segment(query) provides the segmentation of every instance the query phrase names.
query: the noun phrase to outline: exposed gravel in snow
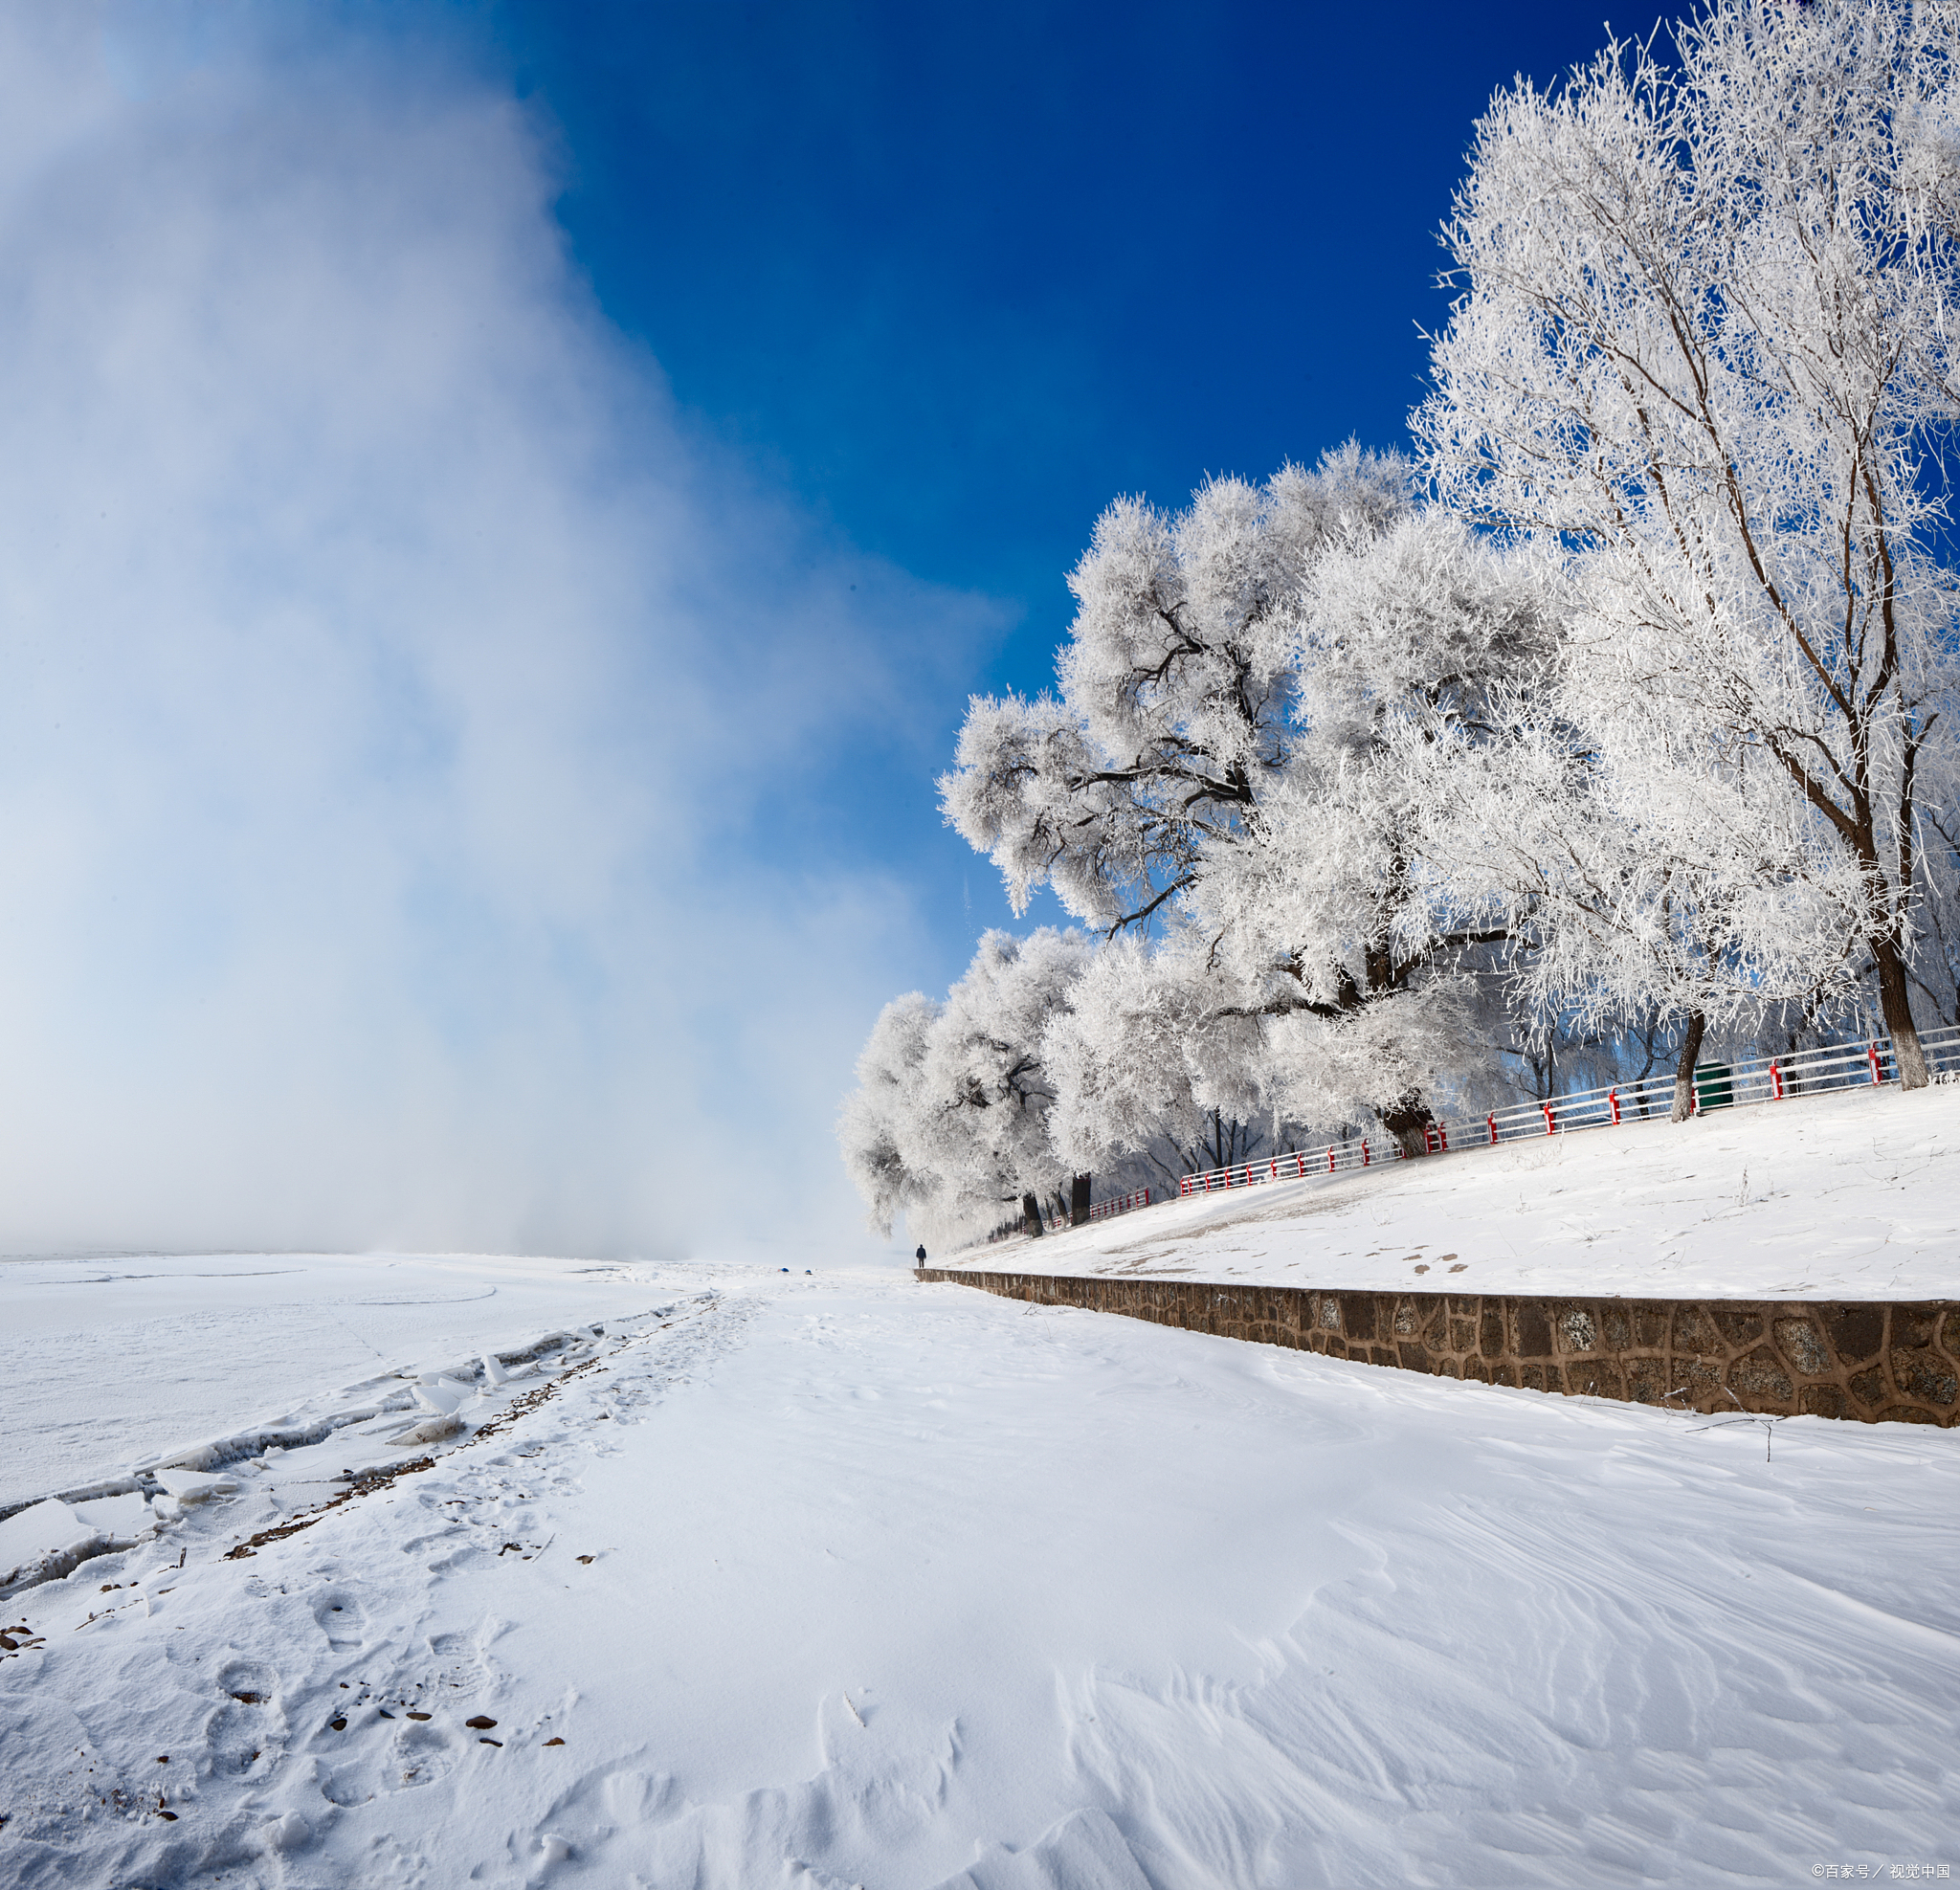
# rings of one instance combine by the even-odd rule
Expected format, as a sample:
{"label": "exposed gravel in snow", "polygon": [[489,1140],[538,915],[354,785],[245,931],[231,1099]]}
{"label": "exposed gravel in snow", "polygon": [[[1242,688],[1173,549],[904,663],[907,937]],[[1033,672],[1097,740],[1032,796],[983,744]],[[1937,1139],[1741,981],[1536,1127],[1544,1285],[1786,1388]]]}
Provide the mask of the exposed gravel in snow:
{"label": "exposed gravel in snow", "polygon": [[935,1265],[1070,1275],[1158,1276],[1347,1289],[1441,1288],[1469,1292],[1769,1299],[1960,1299],[1960,1085],[1915,1092],[1860,1090],[1713,1113],[1678,1126],[1658,1121],[1375,1166],[1358,1173],[1281,1183],[1168,1203],[1036,1240],[1013,1239],[932,1261]]}
{"label": "exposed gravel in snow", "polygon": [[0,1880],[35,1886],[558,1883],[1056,1886],[1748,1883],[1812,1880],[1814,1864],[1952,1862],[1960,1802],[1950,1759],[1960,1699],[1960,1434],[1794,1419],[1765,1427],[1439,1381],[900,1279],[669,1270],[648,1316],[462,1391],[456,1438],[395,1450],[385,1433],[426,1414],[422,1398],[306,1448],[247,1459],[150,1540],[0,1600],[12,1649],[0,1648]]}

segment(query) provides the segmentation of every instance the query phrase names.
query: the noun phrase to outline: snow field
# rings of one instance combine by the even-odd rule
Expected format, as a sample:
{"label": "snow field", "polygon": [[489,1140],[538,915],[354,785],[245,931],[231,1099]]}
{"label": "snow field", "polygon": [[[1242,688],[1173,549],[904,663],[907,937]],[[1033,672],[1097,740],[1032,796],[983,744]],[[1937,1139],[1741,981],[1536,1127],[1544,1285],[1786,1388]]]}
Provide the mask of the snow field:
{"label": "snow field", "polygon": [[317,1421],[395,1376],[444,1367],[491,1347],[516,1348],[555,1328],[644,1311],[650,1302],[642,1270],[625,1265],[501,1256],[265,1255],[0,1261],[0,1316],[11,1343],[0,1391],[0,1513],[26,1500],[120,1476],[246,1426]]}
{"label": "snow field", "polygon": [[1890,1086],[1713,1112],[1678,1126],[1659,1120],[1379,1165],[1362,1171],[1181,1198],[1056,1234],[979,1245],[930,1264],[991,1271],[1179,1277],[1353,1290],[1437,1290],[1677,1298],[1906,1300],[1960,1298],[1960,1086],[1940,1085],[1908,1094]]}
{"label": "snow field", "polygon": [[[880,1276],[804,1278],[705,1269],[670,1275],[668,1314],[473,1391],[428,1469],[371,1476],[313,1524],[228,1560],[232,1546],[301,1518],[337,1465],[303,1451],[231,1465],[237,1492],[213,1494],[146,1543],[1,1602],[0,1739],[10,1758],[0,1877],[25,1886],[457,1884],[1054,1886],[1754,1883],[1810,1878],[1815,1864],[1949,1859],[1960,1801],[1949,1759],[1960,1698],[1960,1437],[1917,1427],[1740,1423],[1450,1383]],[[414,1459],[374,1439],[374,1468]]]}

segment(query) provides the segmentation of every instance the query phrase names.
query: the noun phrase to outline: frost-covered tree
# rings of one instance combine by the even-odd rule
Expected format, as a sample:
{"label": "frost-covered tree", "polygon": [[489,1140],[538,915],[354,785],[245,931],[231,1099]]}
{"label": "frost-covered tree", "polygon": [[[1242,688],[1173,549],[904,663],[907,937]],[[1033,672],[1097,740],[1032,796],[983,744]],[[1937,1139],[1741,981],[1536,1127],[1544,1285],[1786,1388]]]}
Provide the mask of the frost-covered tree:
{"label": "frost-covered tree", "polygon": [[[1809,828],[1796,853],[1836,852],[1858,884],[1855,900],[1836,900],[1850,945],[1869,963],[1906,1085],[1927,1080],[1906,989],[1922,798],[1952,778],[1943,708],[1952,681],[1954,586],[1932,553],[1943,506],[1933,465],[1960,408],[1953,338],[1960,307],[1960,122],[1954,9],[1906,0],[1718,0],[1678,32],[1675,61],[1619,43],[1550,94],[1523,81],[1492,102],[1445,233],[1462,292],[1434,350],[1435,390],[1416,417],[1440,494],[1465,516],[1556,550],[1574,577],[1573,671],[1632,682],[1596,714],[1654,758],[1723,784],[1727,806],[1766,824],[1772,886],[1797,827]],[[1647,896],[1638,910],[1682,912]]]}
{"label": "frost-covered tree", "polygon": [[1290,465],[1260,488],[1234,478],[1209,481],[1184,512],[1169,516],[1133,498],[1108,507],[1069,584],[1080,607],[1058,662],[1058,694],[972,699],[952,770],[939,783],[947,820],[1000,868],[1016,913],[1046,883],[1074,916],[1107,932],[1145,923],[1191,888],[1210,852],[1242,834],[1292,752],[1291,703],[1300,601],[1311,567],[1333,543],[1372,534],[1408,510],[1406,464],[1348,448],[1326,456],[1313,473]]}
{"label": "frost-covered tree", "polygon": [[[838,1130],[845,1162],[877,1227],[885,1233],[900,1211],[940,1234],[998,1220],[1003,1205],[1019,1202],[1037,1227],[1040,1200],[1052,1189],[1073,1208],[1076,1193],[1085,1213],[1088,1178],[1060,1171],[1046,1130],[1056,1089],[1042,1059],[1043,1033],[1067,1004],[1093,948],[1081,932],[1041,928],[1023,941],[998,930],[984,934],[971,965],[941,1005],[915,993],[897,1000],[883,1011],[858,1061],[859,1088],[844,1103]],[[1058,1188],[1058,1174],[1080,1188]]]}
{"label": "frost-covered tree", "polygon": [[1574,683],[1570,666],[1484,757],[1486,768],[1460,770],[1456,850],[1467,875],[1504,891],[1513,905],[1512,928],[1523,946],[1510,960],[1510,995],[1531,1056],[1559,1038],[1604,1045],[1624,1032],[1646,1033],[1650,1066],[1655,1030],[1678,1033],[1675,1120],[1689,1114],[1695,1064],[1708,1028],[1730,1039],[1794,1004],[1812,1014],[1843,1010],[1857,995],[1865,881],[1853,861],[1819,831],[1769,756],[1747,745],[1717,745],[1682,739],[1682,723],[1635,706],[1621,711],[1603,688],[1595,651]]}
{"label": "frost-covered tree", "polygon": [[1065,1167],[1107,1174],[1140,1167],[1160,1181],[1243,1162],[1260,1148],[1294,1145],[1284,1125],[1270,1123],[1269,1051],[1258,1018],[1221,1013],[1217,983],[1188,931],[1153,950],[1136,932],[1121,934],[1099,950],[1044,1034],[1043,1059],[1058,1091],[1047,1121],[1050,1141]]}
{"label": "frost-covered tree", "polygon": [[1553,662],[1560,599],[1528,560],[1500,556],[1447,514],[1418,510],[1373,534],[1330,546],[1308,576],[1296,612],[1288,762],[1238,845],[1217,851],[1185,899],[1189,924],[1210,941],[1209,960],[1227,974],[1238,1008],[1268,1021],[1273,1107],[1284,1115],[1327,1125],[1376,1118],[1412,1151],[1419,1153],[1437,1075],[1475,1066],[1503,1029],[1499,953],[1512,942],[1511,901],[1466,870],[1459,837],[1464,768],[1507,733],[1495,700],[1530,700],[1533,683]]}
{"label": "frost-covered tree", "polygon": [[924,1069],[927,1037],[944,1007],[915,991],[897,998],[883,1008],[856,1064],[858,1087],[843,1101],[838,1123],[838,1138],[846,1170],[866,1205],[871,1225],[886,1236],[900,1213],[930,1213],[943,1189],[939,1172],[932,1167],[917,1129],[927,1111]]}
{"label": "frost-covered tree", "polygon": [[1437,732],[1475,733],[1492,679],[1535,663],[1550,627],[1543,597],[1521,567],[1482,547],[1452,518],[1413,508],[1405,463],[1346,448],[1309,473],[1289,466],[1263,487],[1214,479],[1174,518],[1129,500],[1108,509],[1071,582],[1080,606],[1052,697],[974,700],[942,794],[948,820],[999,865],[1017,907],[1046,882],[1075,914],[1112,933],[1156,921],[1176,938],[1177,989],[1205,994],[1210,1017],[1260,1023],[1269,1117],[1336,1123],[1375,1115],[1412,1148],[1419,1147],[1437,1062],[1459,1058],[1480,1009],[1476,975],[1501,936],[1423,847],[1427,812],[1438,795]]}

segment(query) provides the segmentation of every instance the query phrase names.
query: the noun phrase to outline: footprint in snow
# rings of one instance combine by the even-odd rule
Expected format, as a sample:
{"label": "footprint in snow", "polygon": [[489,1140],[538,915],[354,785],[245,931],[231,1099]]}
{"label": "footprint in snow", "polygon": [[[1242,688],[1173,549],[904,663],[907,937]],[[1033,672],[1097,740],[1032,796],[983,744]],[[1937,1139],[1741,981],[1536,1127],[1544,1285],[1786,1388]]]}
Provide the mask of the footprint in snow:
{"label": "footprint in snow", "polygon": [[393,1735],[391,1745],[394,1789],[415,1789],[436,1781],[454,1769],[459,1738],[433,1720],[404,1722]]}
{"label": "footprint in snow", "polygon": [[339,1590],[327,1590],[316,1600],[313,1611],[315,1618],[326,1637],[330,1650],[337,1652],[356,1651],[365,1644],[365,1612],[349,1593]]}
{"label": "footprint in snow", "polygon": [[224,1698],[205,1723],[204,1738],[214,1774],[234,1776],[268,1773],[283,1752],[287,1736],[286,1719],[277,1697],[277,1677],[270,1669],[250,1661],[234,1661],[219,1670],[215,1682]]}

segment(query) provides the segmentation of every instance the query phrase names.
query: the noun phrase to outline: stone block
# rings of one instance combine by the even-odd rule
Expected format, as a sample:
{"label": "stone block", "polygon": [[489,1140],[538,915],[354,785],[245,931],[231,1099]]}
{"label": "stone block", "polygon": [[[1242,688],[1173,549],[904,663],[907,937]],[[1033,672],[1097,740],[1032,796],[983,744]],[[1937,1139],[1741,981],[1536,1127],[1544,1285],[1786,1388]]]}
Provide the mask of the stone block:
{"label": "stone block", "polygon": [[1849,1383],[1852,1393],[1861,1404],[1873,1408],[1882,1406],[1892,1394],[1882,1367],[1873,1367],[1851,1377]]}
{"label": "stone block", "polygon": [[1799,1402],[1799,1410],[1802,1413],[1838,1419],[1851,1418],[1857,1414],[1843,1390],[1838,1386],[1814,1385],[1803,1388]]}
{"label": "stone block", "polygon": [[1775,1353],[1768,1347],[1760,1347],[1732,1362],[1728,1368],[1727,1385],[1747,1405],[1757,1400],[1771,1405],[1789,1406],[1794,1398],[1794,1387]]}
{"label": "stone block", "polygon": [[1516,1350],[1521,1358],[1547,1358],[1551,1352],[1550,1323],[1544,1302],[1536,1300],[1518,1302],[1515,1318]]}
{"label": "stone block", "polygon": [[1717,1308],[1712,1315],[1724,1343],[1732,1349],[1739,1350],[1753,1344],[1763,1336],[1764,1321],[1759,1311]]}
{"label": "stone block", "polygon": [[1664,1361],[1652,1359],[1637,1359],[1628,1364],[1626,1369],[1628,1396],[1633,1401],[1653,1406],[1661,1403],[1672,1383],[1667,1374]]}
{"label": "stone block", "polygon": [[1371,1341],[1376,1337],[1375,1301],[1372,1295],[1345,1295],[1341,1302],[1343,1326],[1349,1338]]}
{"label": "stone block", "polygon": [[1405,1299],[1396,1303],[1393,1320],[1393,1332],[1398,1337],[1412,1337],[1416,1333],[1419,1323],[1417,1309],[1414,1302]]}
{"label": "stone block", "polygon": [[1520,1379],[1522,1387],[1542,1391],[1547,1389],[1545,1367],[1539,1365],[1527,1364],[1520,1367]]}
{"label": "stone block", "polygon": [[1883,1345],[1885,1317],[1882,1305],[1854,1304],[1825,1308],[1822,1317],[1829,1342],[1840,1367],[1858,1364],[1876,1356]]}
{"label": "stone block", "polygon": [[1634,1346],[1641,1350],[1660,1350],[1666,1347],[1669,1321],[1668,1310],[1665,1305],[1652,1302],[1637,1302],[1632,1309],[1634,1327]]}
{"label": "stone block", "polygon": [[1615,1352],[1624,1352],[1631,1346],[1633,1326],[1631,1318],[1625,1306],[1615,1303],[1608,1303],[1601,1310],[1601,1323],[1604,1338],[1604,1349]]}
{"label": "stone block", "polygon": [[1466,1317],[1452,1317],[1449,1321],[1449,1348],[1458,1352],[1467,1352],[1473,1350],[1477,1344],[1477,1324],[1474,1319]]}
{"label": "stone block", "polygon": [[1414,1371],[1427,1373],[1433,1370],[1430,1355],[1419,1343],[1406,1342],[1398,1345],[1395,1348],[1399,1364],[1403,1368]]}
{"label": "stone block", "polygon": [[1700,1357],[1713,1353],[1719,1354],[1722,1348],[1716,1327],[1700,1307],[1685,1303],[1675,1309],[1672,1336],[1672,1349],[1678,1354],[1686,1353]]}
{"label": "stone block", "polygon": [[1438,1303],[1430,1309],[1420,1334],[1424,1345],[1433,1351],[1441,1351],[1446,1344],[1447,1332],[1447,1320],[1444,1308]]}
{"label": "stone block", "polygon": [[1686,1402],[1696,1409],[1706,1412],[1720,1408],[1733,1410],[1733,1406],[1724,1393],[1720,1367],[1704,1361],[1677,1359],[1674,1363],[1675,1386],[1669,1390],[1680,1390]]}
{"label": "stone block", "polygon": [[1832,1368],[1832,1361],[1815,1326],[1807,1317],[1782,1317],[1773,1322],[1775,1341],[1785,1359],[1801,1374],[1813,1376],[1829,1372]]}
{"label": "stone block", "polygon": [[1938,1407],[1952,1406],[1960,1381],[1951,1363],[1940,1354],[1928,1348],[1907,1348],[1894,1345],[1889,1356],[1891,1378],[1900,1393]]}
{"label": "stone block", "polygon": [[1573,1305],[1562,1309],[1553,1323],[1560,1350],[1567,1353],[1588,1354],[1597,1349],[1597,1330],[1591,1311],[1583,1305]]}
{"label": "stone block", "polygon": [[1481,1301],[1479,1318],[1479,1350],[1487,1360],[1501,1357],[1504,1349],[1503,1319],[1501,1307],[1490,1301]]}

